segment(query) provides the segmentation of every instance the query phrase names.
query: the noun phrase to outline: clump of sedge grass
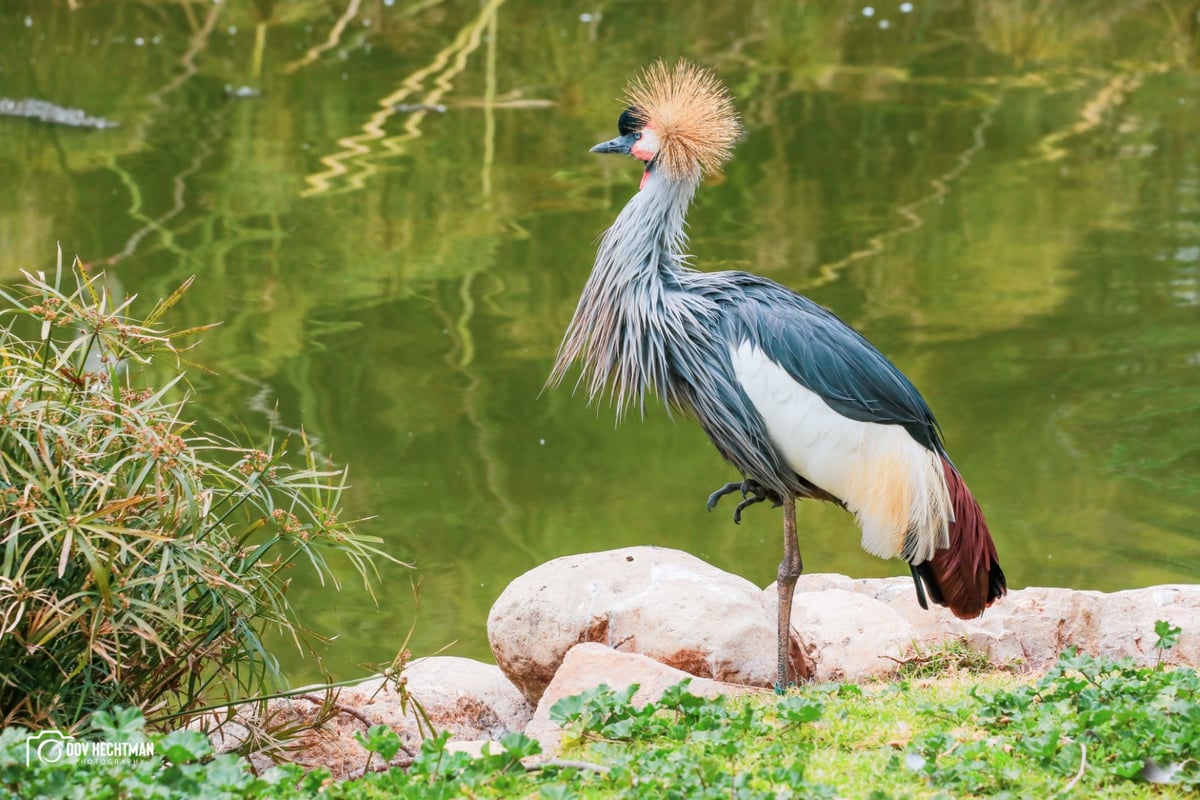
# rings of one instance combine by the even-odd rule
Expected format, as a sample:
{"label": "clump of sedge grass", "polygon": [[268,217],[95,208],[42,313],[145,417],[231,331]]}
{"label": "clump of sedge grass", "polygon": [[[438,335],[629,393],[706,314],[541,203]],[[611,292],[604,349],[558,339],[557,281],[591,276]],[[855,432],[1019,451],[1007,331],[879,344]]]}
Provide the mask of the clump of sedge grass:
{"label": "clump of sedge grass", "polygon": [[992,664],[987,652],[975,647],[964,637],[955,637],[926,650],[916,646],[902,658],[892,659],[898,663],[897,675],[903,680],[940,677],[952,672],[983,673],[993,671],[997,668]]}
{"label": "clump of sedge grass", "polygon": [[[160,326],[161,318],[182,296],[190,280],[139,320],[131,314],[132,299],[119,304],[77,265],[64,271],[60,252],[54,276],[25,273],[24,294],[0,293],[11,307],[0,310],[0,713],[5,724],[74,728],[96,711],[132,704],[158,720],[193,711],[206,704],[262,695],[283,686],[278,663],[263,643],[264,630],[275,625],[304,647],[312,641],[287,601],[285,571],[299,561],[337,587],[327,554],[346,557],[368,587],[378,540],[355,533],[355,522],[339,519],[339,500],[347,479],[344,470],[319,466],[306,438],[300,436],[301,468],[285,461],[286,442],[251,449],[198,429],[189,419],[179,341],[208,327],[172,332]],[[174,365],[173,376],[158,386],[149,384],[152,359]]]}

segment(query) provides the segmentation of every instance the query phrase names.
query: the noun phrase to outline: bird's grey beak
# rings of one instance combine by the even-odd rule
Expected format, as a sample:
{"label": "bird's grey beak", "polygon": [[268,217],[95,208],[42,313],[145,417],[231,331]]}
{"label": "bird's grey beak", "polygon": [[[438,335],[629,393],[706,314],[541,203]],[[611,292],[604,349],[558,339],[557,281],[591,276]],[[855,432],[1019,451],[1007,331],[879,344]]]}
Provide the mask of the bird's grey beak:
{"label": "bird's grey beak", "polygon": [[632,146],[636,140],[634,134],[630,133],[596,145],[590,149],[590,152],[600,153],[630,154]]}

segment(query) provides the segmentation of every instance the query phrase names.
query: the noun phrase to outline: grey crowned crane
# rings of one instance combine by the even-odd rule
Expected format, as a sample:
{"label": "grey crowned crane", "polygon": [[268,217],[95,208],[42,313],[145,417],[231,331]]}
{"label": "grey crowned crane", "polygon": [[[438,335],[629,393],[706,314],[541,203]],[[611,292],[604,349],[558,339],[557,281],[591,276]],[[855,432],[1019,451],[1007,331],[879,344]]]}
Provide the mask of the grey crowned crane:
{"label": "grey crowned crane", "polygon": [[768,499],[784,508],[784,555],[778,571],[778,686],[787,686],[792,596],[802,565],[796,533],[795,499],[812,498],[838,503],[857,518],[865,551],[882,558],[903,558],[910,566],[919,602],[944,605],[960,618],[975,618],[1007,590],[994,543],[978,504],[948,457],[931,410],[916,388],[880,351],[828,309],[771,280],[741,271],[701,272],[688,266],[685,217],[702,177],[727,161],[743,130],[727,89],[711,71],[680,61],[675,67],[656,62],[630,83],[618,124],[619,136],[592,148],[593,152],[631,155],[645,165],[640,187],[602,238],[596,261],[559,350],[548,384],[560,384],[571,363],[579,360],[590,399],[610,393],[619,415],[632,404],[642,406],[648,390],[700,424],[720,453],[744,477],[709,496],[710,511],[723,495],[739,491],[743,499],[733,514],[736,522],[747,505]]}

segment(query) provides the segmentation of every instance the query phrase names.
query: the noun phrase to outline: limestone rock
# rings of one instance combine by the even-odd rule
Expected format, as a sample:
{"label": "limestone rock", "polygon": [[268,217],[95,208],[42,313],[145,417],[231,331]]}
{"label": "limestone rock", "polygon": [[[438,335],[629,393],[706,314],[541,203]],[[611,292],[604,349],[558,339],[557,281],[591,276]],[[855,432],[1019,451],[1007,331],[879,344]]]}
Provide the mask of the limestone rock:
{"label": "limestone rock", "polygon": [[491,740],[452,740],[447,742],[445,748],[446,752],[462,752],[467,754],[473,758],[477,759],[483,756],[483,750],[486,745],[491,753],[497,752],[501,747]]}
{"label": "limestone rock", "polygon": [[[1108,593],[1060,588],[1034,587],[1012,590],[975,620],[959,620],[946,609],[932,604],[929,610],[919,608],[910,578],[868,579],[857,580],[838,575],[817,574],[800,576],[792,622],[802,640],[810,633],[797,618],[796,609],[810,605],[807,595],[834,589],[862,594],[891,608],[911,625],[919,645],[928,648],[962,637],[972,646],[987,653],[993,665],[1018,665],[1032,671],[1050,666],[1068,645],[1094,655],[1132,658],[1145,665],[1157,661],[1155,622],[1163,619],[1182,629],[1178,646],[1163,655],[1164,663],[1200,665],[1200,585],[1163,585]],[[770,586],[764,595],[774,597],[774,589]]]}
{"label": "limestone rock", "polygon": [[[412,661],[403,672],[409,696],[420,703],[436,731],[449,730],[459,740],[497,740],[506,733],[522,731],[531,718],[533,709],[496,666],[458,657],[431,657]],[[327,766],[336,779],[360,777],[368,767],[368,753],[354,737],[374,724],[384,724],[395,730],[405,745],[391,763],[404,764],[411,760],[427,730],[423,730],[411,703],[405,704],[395,688],[380,675],[336,691],[335,714],[317,730],[306,731],[274,754],[254,753],[250,759],[260,770],[276,760],[290,761],[309,768]],[[314,719],[325,696],[323,687],[314,687],[311,693],[270,701],[266,711],[266,725],[274,726],[281,723],[304,724]],[[218,750],[234,749],[245,739],[246,727],[234,722],[214,744]],[[378,756],[372,756],[370,768],[383,767]]]}
{"label": "limestone rock", "polygon": [[484,739],[497,741],[505,734],[523,730],[532,716],[533,708],[496,666],[464,658],[442,656],[418,659],[410,663],[404,672],[409,693],[419,701],[439,730],[448,730],[460,739]]}
{"label": "limestone rock", "polygon": [[1100,595],[1096,616],[1096,634],[1090,646],[1095,648],[1094,652],[1127,654],[1139,663],[1150,664],[1158,660],[1158,652],[1153,648],[1158,638],[1153,629],[1156,620],[1164,620],[1181,629],[1178,645],[1163,655],[1164,663],[1200,667],[1200,585],[1175,585],[1155,586]]}
{"label": "limestone rock", "polygon": [[[813,679],[822,682],[854,682],[893,675],[899,665],[897,660],[912,648],[917,639],[915,628],[895,610],[865,594],[834,588],[795,594],[790,621],[814,665]],[[772,586],[767,594],[774,602],[775,592]]]}
{"label": "limestone rock", "polygon": [[[633,547],[610,551],[569,556],[550,561],[516,578],[495,601],[488,619],[488,636],[497,664],[530,702],[536,703],[570,648],[582,642],[597,642],[627,653],[639,653],[699,677],[758,686],[771,686],[776,681],[774,603],[768,605],[758,587],[681,551],[650,547]],[[793,641],[793,658],[798,670],[801,656],[798,641]]]}
{"label": "limestone rock", "polygon": [[1014,591],[989,608],[980,619],[939,624],[936,630],[955,632],[966,637],[972,645],[987,651],[994,664],[1017,659],[1029,669],[1043,669],[1055,661],[1059,652],[1071,645],[1094,656],[1129,657],[1142,664],[1151,664],[1157,659],[1155,621],[1163,619],[1183,629],[1179,646],[1164,654],[1163,661],[1174,664],[1200,664],[1200,586],[1157,586],[1113,593],[1037,587]]}
{"label": "limestone rock", "polygon": [[563,730],[550,719],[550,709],[560,699],[581,693],[603,684],[618,691],[636,683],[640,687],[631,700],[639,708],[660,698],[666,689],[685,679],[691,679],[687,690],[696,696],[711,698],[721,695],[737,695],[757,691],[747,686],[694,677],[688,673],[665,665],[647,656],[620,652],[598,643],[581,643],[569,649],[552,680],[543,692],[525,734],[542,744],[543,756],[550,757],[558,750]]}

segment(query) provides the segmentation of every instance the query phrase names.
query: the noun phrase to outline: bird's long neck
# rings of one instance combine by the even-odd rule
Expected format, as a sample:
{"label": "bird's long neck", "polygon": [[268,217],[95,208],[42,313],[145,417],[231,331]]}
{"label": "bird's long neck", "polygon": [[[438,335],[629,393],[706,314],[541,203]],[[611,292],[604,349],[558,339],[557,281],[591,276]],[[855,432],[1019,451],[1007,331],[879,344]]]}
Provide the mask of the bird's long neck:
{"label": "bird's long neck", "polygon": [[677,292],[689,272],[682,249],[686,245],[685,218],[699,181],[699,173],[686,181],[672,181],[655,169],[648,172],[640,191],[634,195],[602,238],[596,261],[560,348],[549,382],[558,384],[572,361],[580,359],[584,370],[579,381],[587,386],[590,399],[595,399],[608,386],[619,416],[632,402],[644,406],[644,392],[650,388],[670,403],[671,396],[666,348],[673,339],[670,328],[686,310],[679,307]]}

